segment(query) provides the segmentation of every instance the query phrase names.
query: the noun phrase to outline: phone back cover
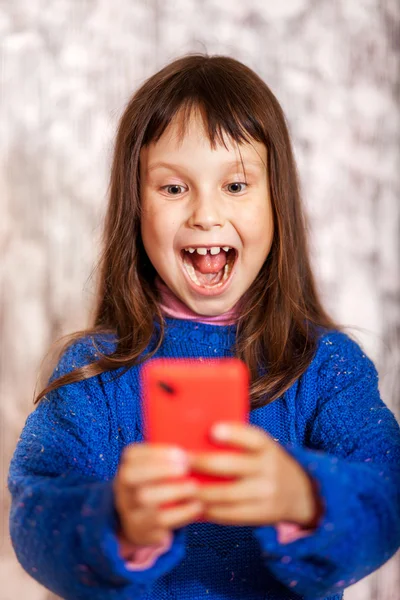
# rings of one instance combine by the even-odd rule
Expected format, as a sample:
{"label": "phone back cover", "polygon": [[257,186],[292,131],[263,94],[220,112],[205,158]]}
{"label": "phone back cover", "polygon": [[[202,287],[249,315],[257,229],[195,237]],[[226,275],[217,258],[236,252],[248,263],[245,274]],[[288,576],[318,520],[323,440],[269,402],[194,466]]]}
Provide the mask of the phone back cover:
{"label": "phone back cover", "polygon": [[[189,451],[198,452],[225,450],[232,452],[243,452],[240,449],[214,442],[210,436],[210,430],[213,424],[222,421],[248,422],[249,402],[249,375],[247,367],[244,362],[236,358],[216,359],[154,359],[147,362],[141,370],[143,398],[143,409],[145,440],[149,442],[179,446]],[[232,478],[191,471],[187,478],[195,478],[199,483],[231,481]]]}
{"label": "phone back cover", "polygon": [[[212,451],[225,448],[219,443],[213,442],[209,434],[213,424],[220,421],[233,421],[244,423],[248,422],[249,398],[249,382],[248,369],[242,361],[236,358],[224,359],[154,359],[145,364],[142,370],[144,428],[146,441],[180,446],[190,451]],[[216,480],[212,476],[198,475],[201,480]],[[236,451],[230,446],[229,450]]]}

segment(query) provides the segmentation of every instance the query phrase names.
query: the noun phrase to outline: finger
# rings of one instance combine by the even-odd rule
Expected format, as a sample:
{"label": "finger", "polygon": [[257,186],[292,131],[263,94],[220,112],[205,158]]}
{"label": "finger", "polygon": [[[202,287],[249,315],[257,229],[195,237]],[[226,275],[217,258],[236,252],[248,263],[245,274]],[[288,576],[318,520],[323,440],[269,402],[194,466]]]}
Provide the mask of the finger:
{"label": "finger", "polygon": [[198,518],[203,512],[204,506],[201,502],[194,500],[181,505],[161,509],[158,514],[157,523],[158,526],[169,530],[178,528],[189,524]]}
{"label": "finger", "polygon": [[157,481],[179,478],[186,474],[189,468],[188,465],[180,464],[152,463],[150,464],[144,464],[140,466],[135,466],[125,465],[120,468],[118,476],[120,485],[127,488],[134,488],[139,485]]}
{"label": "finger", "polygon": [[165,529],[157,529],[153,527],[154,519],[154,515],[150,515],[144,511],[135,514],[134,518],[128,518],[124,519],[123,537],[130,543],[138,546],[159,544],[165,541],[166,533]]}
{"label": "finger", "polygon": [[232,483],[206,484],[199,486],[197,493],[197,498],[206,505],[211,504],[225,504],[254,502],[267,499],[273,493],[273,486],[265,482],[260,483],[259,478],[254,477],[252,478],[245,478]]}
{"label": "finger", "polygon": [[205,520],[222,525],[254,526],[269,524],[273,524],[275,522],[273,514],[269,520],[265,513],[265,509],[261,503],[253,501],[255,502],[246,502],[234,505],[205,506],[204,511],[204,516]]}
{"label": "finger", "polygon": [[124,536],[137,545],[146,545],[161,542],[162,534],[165,536],[166,532],[188,524],[194,521],[202,514],[204,507],[199,501],[192,500],[172,507],[159,508],[149,507],[137,508],[133,511],[129,511],[122,517]]}
{"label": "finger", "polygon": [[219,451],[221,452],[211,452],[195,454],[191,455],[190,460],[190,466],[193,472],[198,472],[216,475],[227,476],[239,476],[244,477],[253,475],[259,472],[260,468],[259,461],[252,455],[238,453]]}
{"label": "finger", "polygon": [[141,463],[145,461],[151,461],[163,463],[168,462],[184,462],[185,458],[187,458],[184,449],[179,447],[165,444],[156,444],[143,442],[128,444],[123,450],[121,461],[129,462],[131,464]]}
{"label": "finger", "polygon": [[245,449],[251,452],[258,452],[275,443],[272,437],[267,434],[262,428],[248,424],[231,422],[229,423],[219,423],[212,428],[211,435],[214,440],[220,442]]}
{"label": "finger", "polygon": [[140,506],[156,507],[162,504],[172,502],[188,499],[193,499],[198,494],[199,485],[192,481],[187,481],[183,483],[146,485],[142,487],[137,491],[135,499],[136,503]]}

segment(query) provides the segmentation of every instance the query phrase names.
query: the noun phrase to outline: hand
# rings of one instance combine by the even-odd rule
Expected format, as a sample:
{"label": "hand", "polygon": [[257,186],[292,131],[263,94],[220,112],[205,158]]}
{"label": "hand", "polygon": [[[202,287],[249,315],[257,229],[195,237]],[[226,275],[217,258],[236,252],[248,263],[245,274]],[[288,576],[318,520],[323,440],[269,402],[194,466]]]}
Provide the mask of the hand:
{"label": "hand", "polygon": [[320,508],[311,479],[301,466],[280,444],[276,442],[261,428],[247,424],[229,423],[224,424],[226,435],[217,437],[213,435],[213,440],[244,450],[240,453],[224,451],[190,454],[190,466],[193,471],[215,475],[235,477],[235,481],[200,485],[197,496],[204,505],[202,516],[205,520],[220,524],[248,526],[272,525],[282,521],[290,521],[308,527],[313,527],[315,519]]}
{"label": "hand", "polygon": [[[173,530],[195,521],[201,514],[203,507],[196,497],[198,487],[195,482],[178,480],[188,472],[188,462],[184,452],[171,446],[142,443],[133,443],[124,448],[119,468],[113,483],[115,506],[120,520],[121,528],[118,534],[119,539],[135,545],[150,545],[163,543]],[[175,506],[161,506],[165,504],[175,503]]]}

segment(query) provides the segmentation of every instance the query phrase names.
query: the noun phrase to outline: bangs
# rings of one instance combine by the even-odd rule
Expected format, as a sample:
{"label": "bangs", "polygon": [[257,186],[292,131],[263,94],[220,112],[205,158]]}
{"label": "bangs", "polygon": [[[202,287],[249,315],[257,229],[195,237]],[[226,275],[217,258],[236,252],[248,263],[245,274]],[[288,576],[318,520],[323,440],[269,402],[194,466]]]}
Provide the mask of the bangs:
{"label": "bangs", "polygon": [[268,141],[261,119],[257,119],[258,108],[260,104],[260,98],[254,86],[249,86],[249,81],[240,74],[236,77],[230,73],[220,71],[217,64],[207,69],[201,68],[182,73],[175,77],[165,86],[156,100],[143,139],[143,146],[158,141],[173,120],[178,116],[178,142],[182,141],[185,135],[187,126],[193,113],[201,116],[211,146],[214,150],[219,143],[227,147],[225,141],[226,137],[237,144],[249,143],[253,140],[267,145]]}

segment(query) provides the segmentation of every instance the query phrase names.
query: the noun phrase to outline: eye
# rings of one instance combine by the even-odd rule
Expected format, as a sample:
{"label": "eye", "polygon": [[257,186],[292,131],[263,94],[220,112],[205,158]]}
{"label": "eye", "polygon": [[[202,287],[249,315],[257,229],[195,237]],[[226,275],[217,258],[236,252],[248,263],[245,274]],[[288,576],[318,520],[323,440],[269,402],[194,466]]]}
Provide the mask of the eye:
{"label": "eye", "polygon": [[182,188],[183,190],[183,186],[176,184],[172,184],[164,186],[160,189],[164,190],[165,189],[170,189],[177,190],[178,187],[178,192],[174,191],[171,193],[168,194],[171,195],[175,195],[175,196],[179,195],[179,188]]}
{"label": "eye", "polygon": [[232,190],[231,191],[235,194],[237,194],[239,192],[244,191],[244,189],[238,189],[238,186],[244,186],[248,187],[250,185],[244,182],[233,182],[229,184],[228,185],[227,187],[231,186],[235,186],[237,188]]}

